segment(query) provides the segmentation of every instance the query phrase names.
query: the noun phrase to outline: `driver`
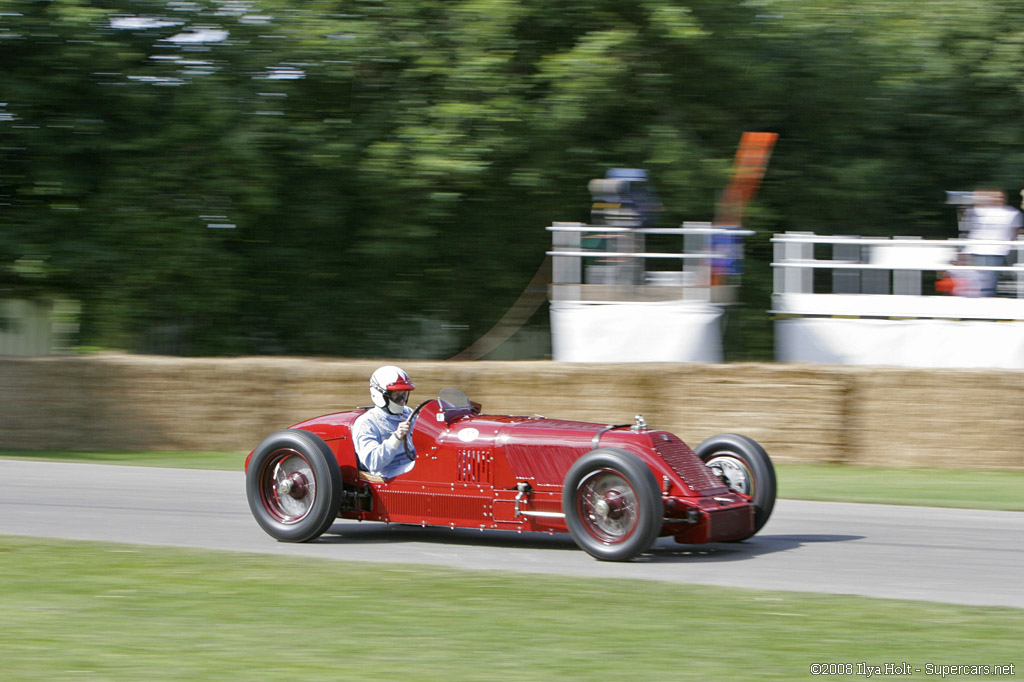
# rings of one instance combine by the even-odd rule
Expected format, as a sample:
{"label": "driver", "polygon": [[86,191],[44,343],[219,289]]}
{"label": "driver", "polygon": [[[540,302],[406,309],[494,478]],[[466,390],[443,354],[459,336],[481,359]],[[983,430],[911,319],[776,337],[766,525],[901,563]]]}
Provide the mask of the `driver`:
{"label": "driver", "polygon": [[370,393],[374,406],[358,417],[352,427],[354,446],[361,468],[374,475],[390,478],[410,471],[414,465],[415,452],[410,453],[405,450],[405,440],[410,428],[410,416],[413,410],[406,405],[410,393],[415,387],[407,373],[396,366],[386,365],[375,370],[370,378]]}

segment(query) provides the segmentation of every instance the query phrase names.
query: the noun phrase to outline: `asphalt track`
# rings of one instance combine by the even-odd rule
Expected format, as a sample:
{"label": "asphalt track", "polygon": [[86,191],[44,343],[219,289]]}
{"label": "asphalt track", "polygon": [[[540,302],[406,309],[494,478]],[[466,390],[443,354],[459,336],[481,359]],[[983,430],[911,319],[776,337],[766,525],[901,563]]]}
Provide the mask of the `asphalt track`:
{"label": "asphalt track", "polygon": [[245,499],[243,473],[7,460],[0,460],[0,534],[199,548],[341,560],[444,566],[472,570],[493,570],[702,584],[725,590],[737,587],[857,595],[987,606],[1024,607],[1024,513],[779,500],[772,518],[758,536],[742,543],[681,546],[664,537],[652,552],[631,563],[600,563],[576,547],[569,536],[425,528],[339,521],[316,543],[280,544],[264,534],[252,518]]}

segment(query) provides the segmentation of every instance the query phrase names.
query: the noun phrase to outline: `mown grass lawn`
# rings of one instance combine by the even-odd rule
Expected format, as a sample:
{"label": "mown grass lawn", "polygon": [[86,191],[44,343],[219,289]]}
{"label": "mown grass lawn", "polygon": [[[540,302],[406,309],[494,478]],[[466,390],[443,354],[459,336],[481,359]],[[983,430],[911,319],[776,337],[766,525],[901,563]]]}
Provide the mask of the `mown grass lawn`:
{"label": "mown grass lawn", "polygon": [[0,458],[48,461],[123,465],[218,470],[242,470],[247,454],[216,452],[168,451],[153,451],[147,452],[40,450],[22,450],[0,449]]}
{"label": "mown grass lawn", "polygon": [[885,665],[906,663],[924,673],[927,665],[1017,665],[1023,664],[1024,614],[1021,610],[632,581],[508,574],[497,571],[462,572],[430,567],[381,565],[206,551],[0,537],[0,678],[14,680],[225,680],[548,680],[810,680],[812,663]]}
{"label": "mown grass lawn", "polygon": [[885,469],[822,464],[778,465],[779,497],[808,500],[951,507],[1015,511],[1024,511],[1024,471],[988,470]]}

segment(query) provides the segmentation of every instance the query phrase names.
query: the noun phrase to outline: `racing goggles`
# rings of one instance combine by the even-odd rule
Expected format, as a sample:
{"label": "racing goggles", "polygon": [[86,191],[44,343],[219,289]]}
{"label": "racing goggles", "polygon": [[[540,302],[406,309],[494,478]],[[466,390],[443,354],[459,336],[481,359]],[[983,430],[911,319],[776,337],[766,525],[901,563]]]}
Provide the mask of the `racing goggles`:
{"label": "racing goggles", "polygon": [[407,402],[409,395],[410,391],[389,391],[387,395],[389,400],[396,403],[400,404],[404,404]]}

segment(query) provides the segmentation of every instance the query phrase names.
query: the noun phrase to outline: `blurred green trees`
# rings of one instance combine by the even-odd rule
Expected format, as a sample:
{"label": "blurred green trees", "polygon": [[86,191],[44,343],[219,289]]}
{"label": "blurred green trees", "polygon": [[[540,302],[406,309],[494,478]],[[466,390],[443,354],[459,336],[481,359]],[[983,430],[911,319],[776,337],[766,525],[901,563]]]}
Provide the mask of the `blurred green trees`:
{"label": "blurred green trees", "polygon": [[772,130],[781,135],[761,194],[748,222],[759,234],[751,242],[740,342],[729,345],[734,359],[767,359],[771,346],[766,310],[770,233],[790,229],[835,233],[954,236],[955,224],[942,191],[988,185],[1015,191],[1023,185],[1024,35],[1016,2],[981,0],[856,1],[840,6],[818,0],[689,1],[653,0],[224,0],[0,0],[0,296],[58,295],[82,302],[80,344],[138,351],[189,354],[284,353],[345,356],[449,357],[487,330],[520,293],[544,258],[550,221],[588,219],[587,180],[617,166],[647,167],[666,207],[664,224],[709,219],[743,130]]}

